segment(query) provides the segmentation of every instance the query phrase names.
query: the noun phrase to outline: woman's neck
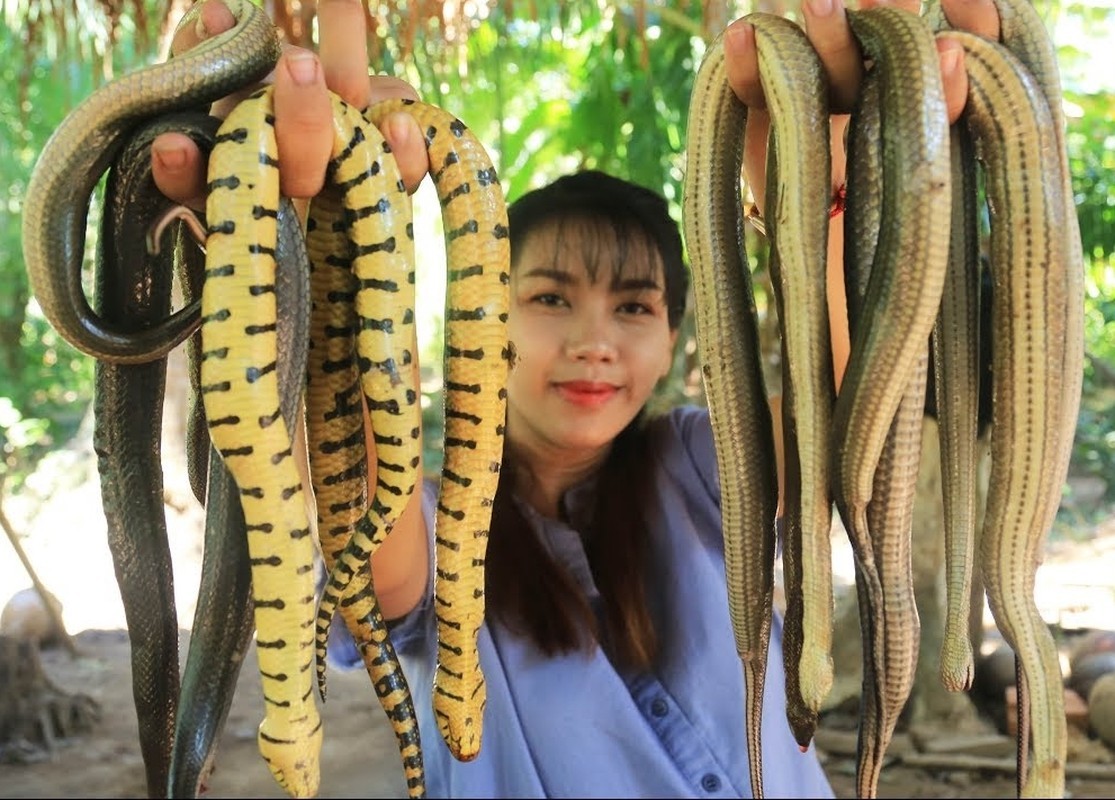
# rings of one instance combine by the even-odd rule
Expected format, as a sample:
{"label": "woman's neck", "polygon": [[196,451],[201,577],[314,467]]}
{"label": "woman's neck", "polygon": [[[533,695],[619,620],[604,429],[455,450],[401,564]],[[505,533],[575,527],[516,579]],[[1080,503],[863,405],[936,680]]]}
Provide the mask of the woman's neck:
{"label": "woman's neck", "polygon": [[561,501],[566,492],[592,475],[607,458],[607,449],[579,456],[562,453],[541,454],[531,451],[515,452],[516,473],[513,477],[517,494],[541,515],[552,518],[559,518],[562,512]]}

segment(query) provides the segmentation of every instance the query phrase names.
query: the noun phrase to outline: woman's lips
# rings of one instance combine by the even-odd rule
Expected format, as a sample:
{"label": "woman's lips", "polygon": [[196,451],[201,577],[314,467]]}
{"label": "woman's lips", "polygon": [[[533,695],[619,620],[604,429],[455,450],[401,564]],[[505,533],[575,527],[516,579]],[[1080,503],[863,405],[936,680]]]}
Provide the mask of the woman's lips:
{"label": "woman's lips", "polygon": [[584,407],[594,407],[602,405],[612,398],[618,391],[617,387],[607,383],[584,381],[570,381],[556,384],[557,391],[566,401]]}

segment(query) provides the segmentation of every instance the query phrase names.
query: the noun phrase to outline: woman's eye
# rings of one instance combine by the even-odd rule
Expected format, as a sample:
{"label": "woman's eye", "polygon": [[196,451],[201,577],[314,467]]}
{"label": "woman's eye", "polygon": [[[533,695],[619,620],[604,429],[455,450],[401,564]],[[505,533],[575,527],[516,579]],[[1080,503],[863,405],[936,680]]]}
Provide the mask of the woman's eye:
{"label": "woman's eye", "polygon": [[555,307],[564,304],[564,299],[561,295],[554,293],[541,293],[536,295],[532,298],[532,302],[549,307]]}
{"label": "woman's eye", "polygon": [[624,303],[619,306],[619,311],[626,314],[640,315],[653,313],[653,309],[645,303],[634,301],[630,301]]}

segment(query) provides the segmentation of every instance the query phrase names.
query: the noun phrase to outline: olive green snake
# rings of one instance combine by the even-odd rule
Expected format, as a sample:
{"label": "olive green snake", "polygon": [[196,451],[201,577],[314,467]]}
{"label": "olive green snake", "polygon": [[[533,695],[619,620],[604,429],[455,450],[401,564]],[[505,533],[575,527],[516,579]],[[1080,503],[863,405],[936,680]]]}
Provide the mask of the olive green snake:
{"label": "olive green snake", "polygon": [[[247,0],[227,0],[227,5],[237,19],[234,27],[176,58],[135,71],[103,86],[69,113],[44,146],[28,185],[22,219],[23,250],[31,289],[47,320],[73,347],[109,363],[141,363],[163,356],[197,329],[199,308],[195,302],[166,319],[133,331],[105,320],[91,309],[82,289],[81,277],[88,203],[94,187],[121,146],[129,128],[139,121],[167,112],[202,107],[267,75],[280,54],[279,43],[265,14]],[[197,7],[181,23],[188,24]]]}
{"label": "olive green snake", "polygon": [[[952,458],[973,462],[976,403],[974,312],[979,307],[970,252],[971,190],[964,188],[964,152],[962,131],[949,136],[932,30],[941,25],[892,8],[848,13],[852,31],[873,65],[860,100],[860,113],[849,136],[846,280],[853,349],[843,385],[831,409],[831,491],[853,543],[865,651],[857,787],[860,796],[874,796],[890,737],[909,694],[918,652],[918,616],[913,600],[909,543],[930,335],[934,330],[935,367],[961,397],[941,403],[948,502],[950,620],[960,619],[973,565],[972,498],[949,472]],[[1042,23],[1024,0],[998,2],[1007,49],[1018,50],[1041,90],[1014,88],[1028,85],[1004,47],[955,32],[971,60],[969,110],[961,124],[974,126],[986,155],[992,216],[992,266],[1000,292],[1028,298],[1026,318],[1018,300],[994,299],[996,416],[1000,430],[991,458],[1002,472],[990,497],[979,558],[996,621],[1019,652],[1025,678],[1020,694],[1033,694],[1035,714],[1020,720],[1020,792],[1035,797],[1063,792],[1064,742],[1059,669],[1033,604],[1033,573],[1064,479],[1080,393],[1081,261],[1068,184],[1055,64]],[[745,112],[727,88],[719,42],[714,42],[701,67],[690,106],[684,224],[694,274],[698,343],[720,470],[729,604],[748,695],[747,738],[754,796],[762,794],[754,691],[763,691],[757,655],[769,631],[770,502],[766,464],[771,446],[741,227],[740,148]],[[786,143],[778,129],[778,106],[799,69],[793,61],[763,61],[773,50],[760,15],[753,15],[763,83],[774,124],[765,213],[782,345],[783,388],[793,403],[796,371],[818,363],[816,356],[794,342],[793,314],[808,305],[786,301],[785,240],[810,240],[807,274],[824,276],[823,223],[787,215],[787,199],[802,186],[817,186],[812,164],[828,164],[827,141]],[[786,485],[782,560],[786,583],[786,703],[790,726],[802,746],[811,739],[816,710],[803,702],[817,672],[804,661],[801,641],[831,642],[830,618],[808,612],[831,601],[824,593],[801,592],[808,569],[828,567],[798,530],[794,512],[811,482],[800,453],[801,417],[791,405],[784,428]],[[970,680],[971,654],[954,641],[960,626],[952,622],[941,669],[949,686],[961,688]],[[1028,731],[1033,728],[1034,768],[1024,781]],[[806,117],[787,127],[795,137],[815,127]],[[1022,142],[1005,157],[999,138]],[[950,185],[959,183],[954,218]],[[804,155],[787,161],[779,148]],[[1016,230],[1031,232],[1023,247]],[[1025,263],[1049,263],[1048,273]],[[1047,196],[1043,204],[1017,198]]]}

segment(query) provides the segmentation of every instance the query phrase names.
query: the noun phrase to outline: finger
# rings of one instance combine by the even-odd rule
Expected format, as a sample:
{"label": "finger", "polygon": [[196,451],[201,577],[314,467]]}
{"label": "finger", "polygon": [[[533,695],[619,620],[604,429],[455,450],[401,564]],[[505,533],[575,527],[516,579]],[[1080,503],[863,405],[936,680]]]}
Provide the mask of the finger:
{"label": "finger", "polygon": [[[395,156],[403,180],[409,193],[415,191],[428,170],[428,156],[422,131],[417,123],[410,115],[403,113],[391,113],[380,124],[380,130]],[[406,81],[389,76],[374,76],[366,80],[369,92],[369,105],[392,99],[420,100],[417,91]]]}
{"label": "finger", "polygon": [[283,195],[294,198],[310,198],[322,189],[333,142],[332,108],[321,65],[315,53],[301,48],[291,47],[286,50],[276,66],[274,88],[275,133],[280,165],[280,187]]}
{"label": "finger", "polygon": [[748,114],[744,137],[743,164],[746,179],[754,202],[760,213],[764,210],[766,185],[766,167],[767,145],[771,123],[769,115],[765,109],[750,108]]}
{"label": "finger", "polygon": [[804,0],[802,5],[806,34],[820,57],[830,84],[830,102],[833,113],[847,113],[851,111],[863,75],[863,57],[848,24],[842,0]]}
{"label": "finger", "polygon": [[993,0],[942,0],[941,7],[949,24],[955,28],[966,30],[996,41],[1000,38],[1000,19]]}
{"label": "finger", "polygon": [[318,4],[319,49],[326,85],[350,104],[359,109],[365,109],[369,103],[368,61],[365,13],[361,0],[323,0]]}
{"label": "finger", "polygon": [[873,7],[886,5],[891,7],[900,8],[908,12],[915,14],[920,14],[920,0],[860,0],[859,8],[865,10]]}
{"label": "finger", "polygon": [[966,105],[968,92],[968,76],[963,64],[963,48],[959,42],[946,38],[938,38],[936,41],[948,117],[950,124],[956,122]]}
{"label": "finger", "polygon": [[751,109],[766,109],[766,103],[760,80],[759,69],[754,26],[741,19],[730,24],[724,33],[723,41],[726,73],[729,85],[740,100]]}
{"label": "finger", "polygon": [[219,0],[206,0],[190,8],[179,23],[175,33],[171,48],[172,54],[177,55],[193,48],[202,41],[232,28],[236,21],[230,10]]}
{"label": "finger", "polygon": [[400,112],[389,114],[383,121],[379,127],[394,156],[407,191],[413,193],[429,170],[429,158],[422,133],[416,121],[410,115]]}
{"label": "finger", "polygon": [[205,160],[196,144],[189,136],[179,133],[165,133],[154,139],[151,150],[153,178],[157,188],[174,202],[188,206],[196,210],[204,210],[206,202],[206,171]]}

